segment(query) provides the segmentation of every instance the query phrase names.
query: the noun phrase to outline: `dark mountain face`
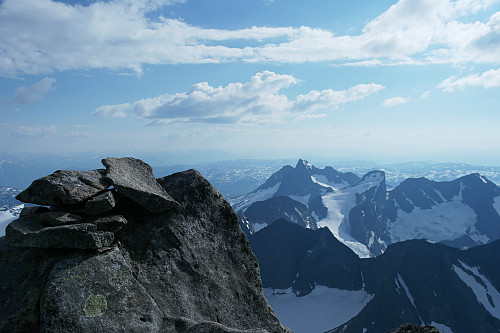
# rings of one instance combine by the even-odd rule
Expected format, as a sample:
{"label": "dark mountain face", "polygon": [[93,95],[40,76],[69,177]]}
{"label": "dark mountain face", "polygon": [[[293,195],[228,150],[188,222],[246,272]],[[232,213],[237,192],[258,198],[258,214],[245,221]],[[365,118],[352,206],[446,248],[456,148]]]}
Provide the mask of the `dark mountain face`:
{"label": "dark mountain face", "polygon": [[[346,290],[363,290],[374,296],[369,303],[356,315],[346,323],[336,328],[332,328],[332,332],[386,332],[404,323],[450,328],[454,333],[483,332],[497,332],[500,328],[500,269],[498,263],[500,259],[500,240],[467,250],[460,250],[440,244],[433,244],[423,240],[412,240],[389,245],[384,253],[376,258],[360,259],[349,249],[335,239],[327,229],[308,230],[281,220],[250,236],[250,244],[259,261],[264,288],[286,289],[291,288],[299,296],[307,295],[316,286],[324,286]],[[281,309],[275,308],[279,316]],[[313,317],[309,320],[321,320]]]}
{"label": "dark mountain face", "polygon": [[307,206],[286,196],[278,196],[267,200],[255,202],[239,215],[241,220],[248,220],[252,221],[255,230],[256,226],[266,226],[279,219],[286,219],[305,228],[316,229],[316,222],[309,212]]}
{"label": "dark mountain face", "polygon": [[[438,244],[433,244],[420,240],[413,240],[390,245],[384,254],[376,258],[362,261],[362,268],[366,283],[366,290],[375,296],[360,313],[344,325],[332,332],[361,332],[364,328],[368,332],[385,332],[398,325],[405,322],[420,324],[438,323],[446,326],[456,333],[463,332],[496,332],[500,327],[500,313],[496,309],[500,301],[497,297],[499,288],[499,269],[483,262],[486,255],[490,254],[489,260],[498,263],[500,252],[492,252],[500,249],[500,241],[485,245],[466,251],[462,251]],[[483,302],[479,301],[482,292],[485,297]]]}
{"label": "dark mountain face", "polygon": [[306,229],[282,219],[281,219],[249,237],[251,247],[260,263],[262,280],[264,288],[284,289],[291,288],[298,296],[309,294],[316,284],[347,290],[356,290],[361,288],[361,282],[360,259],[348,248],[337,240],[327,228],[315,230]]}
{"label": "dark mountain face", "polygon": [[381,254],[387,245],[397,241],[412,238],[427,238],[460,248],[475,246],[500,238],[500,217],[494,206],[494,198],[500,196],[500,188],[478,174],[472,174],[449,182],[436,182],[421,178],[407,179],[390,191],[386,191],[385,186],[380,186],[376,189],[372,189],[357,196],[357,204],[350,212],[349,218],[353,237],[366,245],[374,255]]}

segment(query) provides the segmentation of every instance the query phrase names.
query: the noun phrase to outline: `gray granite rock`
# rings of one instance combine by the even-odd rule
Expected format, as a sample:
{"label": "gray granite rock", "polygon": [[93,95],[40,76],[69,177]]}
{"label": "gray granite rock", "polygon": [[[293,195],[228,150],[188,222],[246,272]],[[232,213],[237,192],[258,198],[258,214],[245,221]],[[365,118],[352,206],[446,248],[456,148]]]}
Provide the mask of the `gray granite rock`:
{"label": "gray granite rock", "polygon": [[128,221],[121,215],[108,215],[110,216],[89,217],[85,218],[85,222],[95,224],[98,231],[103,231],[116,232],[121,229],[126,225]]}
{"label": "gray granite rock", "polygon": [[115,195],[113,191],[106,191],[106,192],[99,194],[94,197],[90,198],[85,204],[84,212],[90,214],[94,215],[98,215],[109,211],[115,207],[116,203]]}
{"label": "gray granite rock", "polygon": [[107,189],[110,185],[109,181],[105,178],[105,170],[100,170],[85,171],[59,170],[50,175],[37,179],[25,190],[16,196],[16,199],[23,202],[51,206],[71,205],[82,202]]}
{"label": "gray granite rock", "polygon": [[106,169],[106,176],[120,194],[133,200],[149,211],[155,213],[161,213],[171,209],[177,207],[178,203],[159,185],[154,176],[151,167],[146,163],[138,159],[129,157],[119,158],[110,158],[112,157],[101,160]]}
{"label": "gray granite rock", "polygon": [[23,208],[19,216],[21,217],[33,215],[38,214],[45,212],[47,212],[50,210],[46,207],[42,206],[28,206]]}
{"label": "gray granite rock", "polygon": [[39,214],[39,218],[43,226],[60,226],[68,224],[75,224],[80,222],[82,218],[79,215],[67,212],[55,211],[47,212]]}
{"label": "gray granite rock", "polygon": [[[257,261],[251,250],[247,239],[239,226],[238,217],[221,195],[197,171],[192,170],[160,179],[161,186],[179,203],[178,208],[159,213],[148,212],[130,198],[123,198],[111,211],[109,216],[82,214],[82,223],[45,228],[40,224],[39,215],[26,216],[8,225],[6,238],[0,237],[0,268],[9,265],[9,270],[0,270],[0,290],[9,290],[0,294],[0,332],[18,333],[25,332],[98,332],[219,333],[287,333],[292,332],[281,325],[264,297]],[[117,234],[100,230],[114,230],[123,225]],[[22,246],[53,247],[57,249],[21,247]],[[79,251],[74,248],[86,249],[94,247],[94,251]]]}
{"label": "gray granite rock", "polygon": [[49,248],[82,249],[95,249],[112,245],[114,238],[113,232],[98,231],[96,225],[91,223],[83,223],[50,227],[44,227],[41,222],[38,215],[33,215],[20,218],[10,223],[6,229],[6,239],[9,245],[13,246],[24,247]]}
{"label": "gray granite rock", "polygon": [[40,302],[41,313],[40,318],[40,332],[62,333],[71,332],[77,333],[96,332],[159,332],[162,320],[162,314],[155,302],[142,286],[134,277],[122,254],[117,248],[104,254],[90,257],[82,256],[75,256],[57,263],[50,273],[46,287]]}

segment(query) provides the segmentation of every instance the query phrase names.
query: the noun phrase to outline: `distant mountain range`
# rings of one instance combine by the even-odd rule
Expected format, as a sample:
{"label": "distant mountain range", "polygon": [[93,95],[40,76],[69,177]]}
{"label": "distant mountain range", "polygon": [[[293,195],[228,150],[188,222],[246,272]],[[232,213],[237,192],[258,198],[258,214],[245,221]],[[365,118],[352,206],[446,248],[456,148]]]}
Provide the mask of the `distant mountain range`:
{"label": "distant mountain range", "polygon": [[328,228],[310,230],[284,220],[279,220],[249,237],[250,243],[259,261],[262,279],[267,298],[281,322],[299,333],[311,332],[352,333],[388,332],[392,328],[407,322],[423,325],[433,325],[445,333],[500,332],[500,240],[466,250],[460,250],[441,244],[434,244],[424,240],[410,240],[389,245],[384,253],[376,258],[360,259],[350,249],[335,238]]}
{"label": "distant mountain range", "polygon": [[239,215],[242,228],[249,235],[255,233],[279,218],[283,218],[313,230],[319,227],[327,227],[341,241],[348,246],[361,257],[370,257],[380,255],[390,244],[400,241],[425,238],[433,242],[440,242],[460,248],[484,244],[500,238],[500,188],[482,175],[475,173],[451,181],[437,182],[422,178],[413,178],[405,180],[395,187],[389,189],[386,183],[385,172],[378,170],[368,172],[361,178],[350,172],[345,173],[337,171],[330,167],[319,169],[304,160],[299,160],[295,167],[285,166],[270,177],[266,182],[250,193],[231,200],[232,205]]}

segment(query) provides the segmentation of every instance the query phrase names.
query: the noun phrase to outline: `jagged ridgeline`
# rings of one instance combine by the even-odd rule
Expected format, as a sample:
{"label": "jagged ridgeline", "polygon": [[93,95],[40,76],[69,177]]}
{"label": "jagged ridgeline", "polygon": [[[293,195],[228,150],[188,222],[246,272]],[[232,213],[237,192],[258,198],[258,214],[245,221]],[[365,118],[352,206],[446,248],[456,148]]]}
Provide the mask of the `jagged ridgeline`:
{"label": "jagged ridgeline", "polygon": [[104,169],[85,171],[61,170],[34,181],[31,186],[17,196],[17,200],[37,205],[24,208],[19,218],[8,225],[5,237],[0,238],[0,332],[265,332],[291,332],[280,324],[264,297],[257,261],[250,248],[246,237],[240,229],[237,215],[220,194],[194,169],[155,179],[150,166],[142,161],[129,157],[103,159]]}

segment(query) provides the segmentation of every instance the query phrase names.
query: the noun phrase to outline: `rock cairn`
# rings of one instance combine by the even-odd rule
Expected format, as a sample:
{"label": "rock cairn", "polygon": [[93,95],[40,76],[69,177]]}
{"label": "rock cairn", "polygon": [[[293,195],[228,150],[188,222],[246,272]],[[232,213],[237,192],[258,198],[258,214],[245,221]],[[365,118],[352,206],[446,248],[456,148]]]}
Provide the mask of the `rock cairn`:
{"label": "rock cairn", "polygon": [[101,161],[106,168],[88,171],[59,170],[50,175],[38,179],[16,197],[20,201],[37,205],[24,208],[18,219],[9,224],[6,230],[6,239],[9,245],[22,247],[79,249],[97,249],[111,246],[115,238],[115,233],[128,223],[122,215],[116,213],[116,206],[121,201],[132,200],[149,212],[156,214],[165,212],[178,206],[178,204],[155,179],[151,167],[143,161],[129,157],[123,158],[106,158]]}

